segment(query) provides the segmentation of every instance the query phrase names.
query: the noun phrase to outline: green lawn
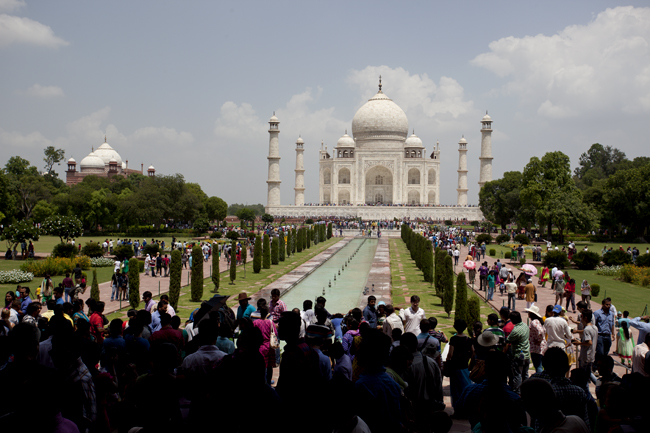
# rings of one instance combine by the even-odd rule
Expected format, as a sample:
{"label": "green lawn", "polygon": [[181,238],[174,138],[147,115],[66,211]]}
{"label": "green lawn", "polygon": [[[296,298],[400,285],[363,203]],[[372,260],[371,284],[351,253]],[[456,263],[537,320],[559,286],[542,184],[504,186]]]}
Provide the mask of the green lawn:
{"label": "green lawn", "polygon": [[[311,248],[286,258],[284,262],[277,265],[272,265],[269,270],[262,269],[259,274],[253,273],[252,262],[248,262],[245,267],[237,266],[237,275],[234,286],[229,284],[229,271],[225,271],[221,275],[219,294],[227,296],[231,296],[245,291],[249,294],[255,293],[316,255],[338,242],[342,238],[332,238],[315,246],[312,244]],[[183,321],[187,320],[191,312],[201,304],[190,301],[190,286],[181,287],[181,296],[179,300],[177,312],[181,317]],[[204,292],[202,300],[210,299],[214,294],[212,290],[214,286],[210,278],[205,278],[204,283]],[[125,319],[130,306],[107,316],[109,320],[116,318]],[[235,305],[237,301],[231,300],[228,305]],[[182,284],[187,284],[186,280]],[[154,299],[159,298],[154,295]]]}
{"label": "green lawn", "polygon": [[[454,321],[453,310],[450,319],[442,306],[441,299],[435,296],[435,289],[428,283],[424,282],[422,272],[417,268],[404,243],[401,239],[390,239],[390,257],[392,292],[393,303],[396,307],[407,308],[410,304],[409,297],[416,294],[421,298],[420,307],[424,309],[427,317],[436,317],[438,321],[438,329],[443,331],[449,339],[455,332],[452,326]],[[481,317],[484,324],[488,314],[494,312],[490,306],[481,300]],[[468,288],[468,298],[476,295]],[[403,265],[400,270],[399,264]]]}

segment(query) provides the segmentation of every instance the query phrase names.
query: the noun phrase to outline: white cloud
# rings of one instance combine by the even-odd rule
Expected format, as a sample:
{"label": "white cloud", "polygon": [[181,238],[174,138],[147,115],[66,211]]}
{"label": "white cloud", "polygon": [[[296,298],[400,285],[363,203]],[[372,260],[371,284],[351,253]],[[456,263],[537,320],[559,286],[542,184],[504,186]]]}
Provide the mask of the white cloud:
{"label": "white cloud", "polygon": [[27,147],[32,147],[36,148],[49,146],[53,143],[48,139],[39,132],[34,132],[24,135],[15,131],[6,131],[0,128],[0,144],[3,148],[4,146]]}
{"label": "white cloud", "polygon": [[10,12],[25,6],[26,4],[24,0],[0,0],[0,11],[8,11]]}
{"label": "white cloud", "polygon": [[127,138],[132,145],[147,145],[164,146],[169,145],[184,146],[192,144],[194,142],[194,138],[192,134],[187,132],[177,132],[174,128],[160,127],[145,127],[137,130]]}
{"label": "white cloud", "polygon": [[13,16],[5,14],[0,14],[0,47],[15,44],[28,44],[42,46],[52,48],[56,48],[69,45],[69,43],[55,35],[52,29],[48,26],[28,18]]}
{"label": "white cloud", "polygon": [[51,98],[55,97],[64,96],[64,92],[60,87],[56,86],[42,86],[39,84],[35,84],[26,90],[26,94],[36,97],[43,98]]}
{"label": "white cloud", "polygon": [[630,6],[608,9],[600,13],[587,25],[572,25],[551,36],[541,34],[519,38],[511,36],[489,43],[490,52],[479,55],[470,62],[474,65],[485,68],[509,80],[502,90],[506,94],[521,96],[523,103],[537,107],[538,114],[552,118],[562,118],[597,112],[609,112],[620,110],[630,113],[641,111],[650,111],[650,8],[635,8]]}
{"label": "white cloud", "polygon": [[214,133],[219,137],[226,139],[254,139],[263,135],[266,131],[265,124],[257,115],[251,104],[243,103],[239,106],[234,102],[228,100],[222,106],[220,111],[221,115],[217,120],[215,124]]}

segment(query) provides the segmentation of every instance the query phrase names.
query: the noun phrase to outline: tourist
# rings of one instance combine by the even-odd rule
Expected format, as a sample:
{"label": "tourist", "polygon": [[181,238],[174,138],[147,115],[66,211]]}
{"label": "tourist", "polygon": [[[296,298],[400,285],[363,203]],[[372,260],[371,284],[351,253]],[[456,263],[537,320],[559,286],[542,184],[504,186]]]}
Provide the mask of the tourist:
{"label": "tourist", "polygon": [[513,281],[512,275],[509,275],[507,282],[505,284],[506,291],[508,296],[508,303],[507,307],[515,311],[516,309],[515,304],[516,300],[517,286]]}
{"label": "tourist", "polygon": [[621,325],[618,330],[617,335],[617,353],[621,359],[621,364],[626,365],[631,368],[632,366],[632,356],[634,349],[634,341],[633,336],[629,328],[629,321],[621,321]]}
{"label": "tourist", "polygon": [[497,337],[497,341],[496,346],[497,350],[502,350],[505,344],[505,332],[498,326],[499,322],[499,318],[496,313],[492,313],[488,315],[487,320],[488,327],[482,333],[488,332],[493,334]]}
{"label": "tourist", "polygon": [[541,288],[542,287],[546,287],[546,284],[547,282],[550,278],[550,272],[548,266],[545,265],[542,270],[540,277]]}
{"label": "tourist", "polygon": [[463,333],[467,327],[466,322],[462,319],[456,319],[453,325],[457,332],[449,341],[450,349],[445,362],[443,371],[450,379],[450,391],[452,399],[452,406],[455,406],[465,388],[471,384],[468,367],[470,359],[473,357],[473,349],[470,338]]}
{"label": "tourist", "polygon": [[650,333],[647,333],[644,338],[644,342],[636,345],[633,352],[632,361],[632,372],[641,374],[641,375],[646,377],[650,377]]}
{"label": "tourist", "polygon": [[630,327],[634,328],[639,330],[639,334],[637,338],[637,345],[641,344],[645,341],[645,337],[650,331],[650,316],[646,316],[630,319],[629,323]]}
{"label": "tourist", "polygon": [[84,305],[84,301],[80,299],[73,300],[73,315],[72,317],[75,329],[76,329],[79,320],[81,320],[89,323],[90,320],[86,314],[83,310]]}
{"label": "tourist", "polygon": [[487,299],[485,300],[489,301],[493,300],[493,297],[495,289],[495,272],[493,271],[489,271],[489,272],[486,278],[487,278]]}
{"label": "tourist", "polygon": [[564,295],[566,299],[566,309],[569,310],[569,304],[571,303],[573,309],[572,313],[576,313],[575,296],[576,289],[575,284],[575,279],[570,279],[566,284],[564,288]]}
{"label": "tourist", "polygon": [[612,311],[611,298],[604,298],[601,303],[602,308],[594,312],[593,317],[594,324],[598,330],[598,338],[596,352],[598,356],[608,355],[611,347],[612,342],[615,338],[615,313]]}
{"label": "tourist", "polygon": [[506,307],[502,307],[499,311],[500,318],[499,325],[502,329],[506,339],[514,327],[514,325],[510,318],[510,310]]}
{"label": "tourist", "polygon": [[267,318],[269,311],[269,307],[263,305],[260,309],[260,319],[253,322],[254,327],[260,330],[263,339],[262,343],[259,347],[259,353],[263,356],[266,370],[266,376],[267,384],[272,384],[273,369],[276,365],[276,349],[271,346],[271,333],[277,338],[277,331],[276,326],[273,321]]}
{"label": "tourist", "polygon": [[579,416],[573,415],[565,415],[561,409],[554,390],[551,384],[544,380],[540,379],[530,379],[522,385],[521,393],[526,410],[534,420],[538,420],[540,427],[538,431],[549,432],[555,432],[590,433],[591,431],[584,421]]}
{"label": "tourist", "polygon": [[367,298],[367,305],[363,311],[363,317],[366,322],[368,322],[371,328],[377,328],[377,311],[375,307],[376,301],[376,297],[372,295]]}
{"label": "tourist", "polygon": [[540,372],[543,371],[542,364],[542,359],[547,347],[544,328],[542,324],[542,318],[539,313],[539,308],[536,306],[531,306],[524,311],[528,312],[529,322],[529,336],[530,354],[533,365],[536,372]]}
{"label": "tourist", "polygon": [[537,298],[536,289],[533,283],[532,278],[528,278],[527,283],[525,287],[525,292],[526,308],[529,308],[535,304]]}
{"label": "tourist", "polygon": [[111,284],[112,288],[111,295],[111,301],[118,300],[119,300],[119,285],[120,271],[118,268],[113,274],[111,278]]}
{"label": "tourist", "polygon": [[441,345],[439,341],[429,333],[431,327],[428,319],[423,319],[420,323],[420,327],[421,333],[417,337],[417,350],[424,355],[430,357],[437,362],[440,367],[442,367],[441,352]]}
{"label": "tourist", "polygon": [[382,329],[385,334],[392,338],[393,332],[395,329],[399,329],[403,334],[404,330],[404,326],[402,321],[399,315],[395,311],[395,309],[392,304],[388,304],[385,308],[386,314],[386,319]]}
{"label": "tourist", "polygon": [[[581,312],[581,318],[582,330],[580,331],[581,341],[573,341],[573,344],[580,348],[579,361],[579,367],[586,371],[591,376],[592,369],[596,356],[596,345],[598,334],[598,330],[592,323],[592,319],[593,313],[589,310],[586,309]],[[579,332],[574,330],[574,333]]]}
{"label": "tourist", "polygon": [[586,304],[590,304],[591,298],[591,287],[587,281],[588,280],[583,280],[583,281],[581,285],[581,295],[582,301],[588,303]]}
{"label": "tourist", "polygon": [[483,291],[484,290],[488,291],[487,290],[487,277],[489,270],[487,266],[487,262],[483,262],[479,268],[479,274],[480,286],[479,290]]}
{"label": "tourist", "polygon": [[151,333],[155,332],[161,329],[162,326],[161,321],[161,315],[167,313],[168,301],[161,299],[158,303],[155,311],[151,315]]}
{"label": "tourist", "polygon": [[436,317],[432,316],[428,318],[430,326],[429,333],[432,337],[433,337],[437,339],[440,343],[447,343],[448,341],[443,331],[437,331],[436,328],[438,324],[438,321]]}
{"label": "tourist", "polygon": [[549,348],[556,347],[564,349],[566,348],[568,342],[572,341],[571,331],[566,320],[560,316],[562,309],[561,305],[555,305],[553,309],[554,317],[548,317],[544,322],[544,328],[547,335],[547,347]]}
{"label": "tourist", "polygon": [[217,348],[228,355],[232,355],[235,351],[235,346],[232,340],[232,331],[229,326],[219,326],[218,337],[216,343]]}
{"label": "tourist", "polygon": [[557,271],[554,275],[553,289],[555,294],[555,298],[554,305],[561,305],[564,295],[564,275],[561,271]]}
{"label": "tourist", "polygon": [[239,304],[236,317],[237,321],[241,320],[243,318],[250,318],[252,313],[256,311],[255,307],[254,307],[248,303],[251,299],[245,292],[241,292],[238,296],[237,300]]}
{"label": "tourist", "polygon": [[416,336],[420,333],[420,329],[419,325],[421,320],[425,318],[425,313],[423,309],[419,308],[420,299],[418,295],[412,295],[410,298],[411,305],[409,308],[401,310],[399,315],[404,325],[405,333],[411,333]]}
{"label": "tourist", "polygon": [[519,312],[514,311],[510,313],[510,318],[514,326],[512,331],[506,339],[506,353],[511,347],[513,356],[513,363],[512,367],[513,375],[510,385],[513,391],[518,393],[522,382],[528,378],[528,369],[530,362],[530,358],[529,329],[527,325],[523,323]]}

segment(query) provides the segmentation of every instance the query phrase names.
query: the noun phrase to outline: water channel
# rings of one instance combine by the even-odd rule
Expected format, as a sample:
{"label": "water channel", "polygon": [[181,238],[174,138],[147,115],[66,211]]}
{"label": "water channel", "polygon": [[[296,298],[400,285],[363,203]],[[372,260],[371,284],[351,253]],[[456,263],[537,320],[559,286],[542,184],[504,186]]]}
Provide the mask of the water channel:
{"label": "water channel", "polygon": [[281,297],[289,309],[298,308],[302,309],[303,301],[308,300],[314,301],[319,296],[324,296],[327,301],[326,308],[331,314],[338,313],[347,313],[350,309],[358,306],[373,262],[378,241],[377,239],[360,239],[354,239],[312,273]]}

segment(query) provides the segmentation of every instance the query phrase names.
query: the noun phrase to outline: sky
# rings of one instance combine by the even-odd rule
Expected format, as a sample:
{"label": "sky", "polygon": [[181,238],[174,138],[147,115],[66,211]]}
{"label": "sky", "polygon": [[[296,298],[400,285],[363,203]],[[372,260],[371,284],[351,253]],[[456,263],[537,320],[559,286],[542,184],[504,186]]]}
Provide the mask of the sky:
{"label": "sky", "polygon": [[[378,75],[382,76],[383,92],[403,109],[429,154],[438,139],[441,150],[441,204],[456,203],[459,138],[468,139],[468,202],[477,205],[480,144],[480,121],[487,109],[493,120],[493,179],[500,178],[505,171],[522,170],[531,157],[558,150],[567,153],[574,168],[580,155],[596,142],[621,149],[630,158],[647,155],[650,106],[650,9],[646,0],[627,3],[600,0],[531,2],[355,1],[118,1],[107,2],[0,0],[0,165],[16,154],[42,169],[43,148],[53,145],[78,162],[106,139],[133,168],[154,165],[158,174],[182,173],[187,181],[199,183],[208,195],[216,195],[231,203],[266,203],[267,186],[268,120],[275,111],[280,121],[281,203],[294,204],[295,142],[299,135],[305,140],[305,202],[318,201],[318,151],[322,139],[331,150],[346,129],[350,132],[353,114],[377,91]],[[64,163],[56,171],[65,179]]]}

